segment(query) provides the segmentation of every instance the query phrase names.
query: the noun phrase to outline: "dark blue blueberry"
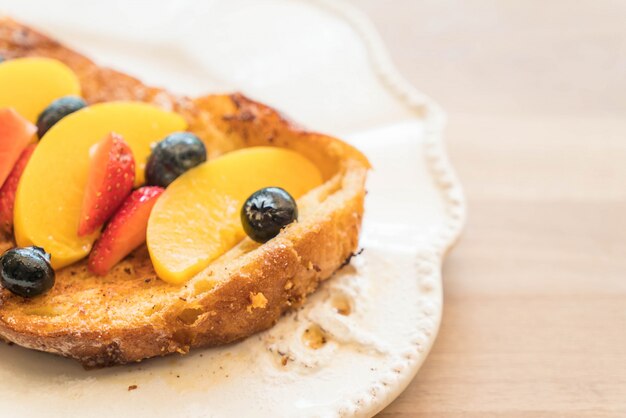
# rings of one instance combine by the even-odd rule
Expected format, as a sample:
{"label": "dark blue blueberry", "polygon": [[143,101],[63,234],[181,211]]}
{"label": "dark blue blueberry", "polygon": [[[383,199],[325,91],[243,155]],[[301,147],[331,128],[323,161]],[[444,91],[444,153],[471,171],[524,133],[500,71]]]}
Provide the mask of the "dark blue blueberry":
{"label": "dark blue blueberry", "polygon": [[282,188],[274,187],[269,187],[257,191],[250,196],[243,205],[241,212],[241,219],[243,227],[247,235],[256,242],[264,243],[275,237],[285,226],[297,220],[298,216],[298,211],[296,202],[290,194]]}
{"label": "dark blue blueberry", "polygon": [[43,294],[50,290],[53,286],[55,282],[55,272],[50,263],[50,255],[46,253],[43,248],[33,246],[33,247],[14,248],[7,251],[0,256],[0,284],[5,288],[17,295],[28,298]]}
{"label": "dark blue blueberry", "polygon": [[41,139],[50,128],[62,119],[70,114],[79,110],[87,106],[87,103],[82,98],[73,96],[67,96],[58,99],[52,102],[39,116],[37,121],[38,135]]}
{"label": "dark blue blueberry", "polygon": [[177,132],[168,136],[155,146],[147,162],[145,175],[147,185],[154,186],[166,187],[182,174],[207,160],[207,152],[204,144],[198,137],[191,133],[187,132]]}

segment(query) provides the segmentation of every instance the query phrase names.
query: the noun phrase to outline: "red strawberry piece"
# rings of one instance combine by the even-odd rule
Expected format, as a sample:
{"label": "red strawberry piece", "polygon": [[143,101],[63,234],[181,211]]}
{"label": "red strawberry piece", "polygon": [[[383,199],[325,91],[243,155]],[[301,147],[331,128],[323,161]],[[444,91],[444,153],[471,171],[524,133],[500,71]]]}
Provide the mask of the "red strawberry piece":
{"label": "red strawberry piece", "polygon": [[37,130],[36,126],[31,123],[20,115],[12,108],[0,109],[0,186],[2,186],[20,157],[23,151],[31,142]]}
{"label": "red strawberry piece", "polygon": [[94,147],[92,151],[91,164],[87,180],[87,184],[84,195],[78,231],[79,236],[89,235],[102,226],[116,211],[132,190],[135,177],[135,164],[131,149],[121,136],[115,133],[111,133]]}
{"label": "red strawberry piece", "polygon": [[23,151],[6,180],[0,189],[0,228],[10,232],[12,228],[13,222],[14,207],[15,197],[20,178],[32,154],[36,147],[36,144],[31,144]]}
{"label": "red strawberry piece", "polygon": [[88,264],[90,271],[99,275],[105,275],[116,264],[145,241],[148,221],[152,208],[165,189],[154,186],[145,186],[134,191],[124,202],[120,208],[107,225],[103,233],[94,246],[90,254]]}

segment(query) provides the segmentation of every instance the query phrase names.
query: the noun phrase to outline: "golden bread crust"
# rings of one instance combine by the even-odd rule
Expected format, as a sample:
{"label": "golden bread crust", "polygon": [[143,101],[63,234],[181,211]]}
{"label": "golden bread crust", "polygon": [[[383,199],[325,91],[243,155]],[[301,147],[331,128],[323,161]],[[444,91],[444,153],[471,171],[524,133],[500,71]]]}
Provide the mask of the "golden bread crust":
{"label": "golden bread crust", "polygon": [[[206,142],[210,158],[246,146],[267,145],[291,148],[310,158],[322,171],[325,183],[299,199],[300,219],[266,244],[258,245],[247,238],[183,286],[174,286],[157,279],[145,246],[138,249],[103,278],[90,275],[84,261],[58,271],[56,285],[47,295],[27,300],[0,288],[0,338],[26,347],[77,359],[86,367],[101,367],[138,361],[175,352],[186,353],[190,348],[213,346],[238,340],[272,326],[284,312],[303,303],[322,281],[330,277],[357,248],[363,210],[364,186],[369,164],[364,156],[352,147],[335,138],[302,130],[289,122],[276,111],[239,94],[207,96],[194,100],[170,94],[161,89],[144,86],[140,81],[124,74],[95,65],[92,61],[27,27],[8,19],[0,19],[0,53],[6,57],[43,56],[59,59],[72,68],[80,79],[85,99],[90,103],[115,100],[139,100],[177,111],[187,119],[190,129]],[[9,235],[0,236],[0,253],[14,245]]]}

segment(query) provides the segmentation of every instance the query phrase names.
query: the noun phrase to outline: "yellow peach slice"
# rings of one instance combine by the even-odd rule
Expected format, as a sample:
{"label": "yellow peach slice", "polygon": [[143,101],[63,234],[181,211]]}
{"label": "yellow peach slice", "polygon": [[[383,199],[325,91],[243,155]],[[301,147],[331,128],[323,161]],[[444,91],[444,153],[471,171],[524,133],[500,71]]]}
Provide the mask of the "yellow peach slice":
{"label": "yellow peach slice", "polygon": [[14,59],[0,63],[0,108],[7,107],[12,107],[20,114],[34,124],[40,114],[53,100],[69,95],[80,96],[80,84],[78,79],[71,69],[61,62],[50,58],[31,57]]}
{"label": "yellow peach slice", "polygon": [[240,218],[241,206],[250,195],[261,188],[275,186],[285,188],[295,199],[322,183],[322,177],[319,169],[301,154],[286,149],[270,147],[252,147],[233,152],[198,166],[182,175],[169,186],[154,207],[148,223],[147,238],[148,247],[155,270],[161,279],[174,284],[180,284],[185,282],[239,242],[245,237]]}
{"label": "yellow peach slice", "polygon": [[[89,153],[91,147],[112,131],[120,134],[130,146],[138,166],[140,162],[145,162],[150,152],[150,145],[169,134],[186,128],[186,123],[181,116],[148,104],[137,102],[112,102],[94,105],[80,110],[66,117],[55,125],[44,135],[32,156],[21,178],[16,197],[14,219],[16,240],[19,246],[36,245],[42,247],[52,255],[51,262],[55,268],[66,266],[86,256],[99,232],[80,238],[77,233],[90,162]],[[143,169],[138,167],[138,174],[143,178]]]}

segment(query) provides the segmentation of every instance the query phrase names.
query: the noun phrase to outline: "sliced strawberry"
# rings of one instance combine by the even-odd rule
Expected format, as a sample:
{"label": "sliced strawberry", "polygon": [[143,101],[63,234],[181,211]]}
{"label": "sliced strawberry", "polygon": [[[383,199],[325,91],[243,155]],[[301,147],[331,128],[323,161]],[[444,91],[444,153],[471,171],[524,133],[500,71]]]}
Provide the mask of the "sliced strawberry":
{"label": "sliced strawberry", "polygon": [[115,133],[110,133],[107,137],[94,146],[82,207],[78,232],[79,237],[91,234],[104,224],[116,211],[131,191],[134,183],[135,173],[135,164],[131,149],[121,136]]}
{"label": "sliced strawberry", "polygon": [[90,254],[88,264],[90,271],[99,275],[105,275],[116,264],[146,240],[146,233],[149,216],[154,205],[165,189],[158,187],[148,186],[137,189],[127,198],[108,224],[102,235],[95,244]]}
{"label": "sliced strawberry", "polygon": [[37,130],[36,126],[31,123],[20,115],[12,108],[0,109],[0,186],[2,186],[12,170],[23,151],[31,142]]}
{"label": "sliced strawberry", "polygon": [[0,189],[0,229],[10,232],[13,224],[13,218],[15,197],[20,178],[32,154],[36,147],[36,144],[31,144],[23,151],[6,180]]}

